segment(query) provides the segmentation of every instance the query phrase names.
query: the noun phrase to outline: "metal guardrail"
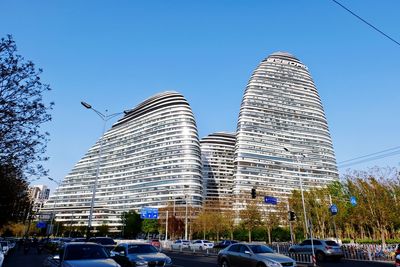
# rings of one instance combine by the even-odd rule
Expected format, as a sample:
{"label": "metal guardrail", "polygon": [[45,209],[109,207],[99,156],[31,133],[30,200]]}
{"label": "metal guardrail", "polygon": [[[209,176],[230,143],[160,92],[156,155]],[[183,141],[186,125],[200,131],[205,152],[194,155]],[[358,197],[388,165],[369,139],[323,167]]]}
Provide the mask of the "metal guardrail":
{"label": "metal guardrail", "polygon": [[[175,247],[175,249],[170,246],[164,246],[163,249],[174,252],[190,253],[197,254],[201,254],[207,256],[216,256],[220,250],[221,249],[215,248],[209,248],[201,250],[193,247],[189,248],[184,248],[180,247],[179,249]],[[308,265],[312,264],[312,255],[308,254],[289,253],[284,251],[278,252],[276,250],[276,252],[287,256],[293,259],[299,264],[303,264]]]}
{"label": "metal guardrail", "polygon": [[361,260],[372,261],[395,261],[395,246],[390,246],[382,247],[381,245],[371,244],[348,244],[341,247],[344,254],[345,259]]}
{"label": "metal guardrail", "polygon": [[[353,260],[378,261],[395,261],[395,255],[396,245],[388,245],[382,248],[382,245],[372,244],[346,244],[341,246],[343,253],[343,258]],[[276,252],[286,255],[292,254],[288,252],[288,251],[291,244],[287,243],[275,243],[269,246]]]}

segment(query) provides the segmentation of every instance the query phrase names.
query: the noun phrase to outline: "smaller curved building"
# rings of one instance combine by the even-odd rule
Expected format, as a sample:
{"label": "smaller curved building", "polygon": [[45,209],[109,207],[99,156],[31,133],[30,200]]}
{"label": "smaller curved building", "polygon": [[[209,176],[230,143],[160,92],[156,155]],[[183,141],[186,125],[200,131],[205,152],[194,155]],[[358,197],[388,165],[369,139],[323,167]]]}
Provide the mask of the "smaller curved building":
{"label": "smaller curved building", "polygon": [[236,136],[232,133],[218,132],[208,135],[200,140],[203,168],[204,198],[204,202],[207,207],[217,210],[221,210],[232,209],[232,192],[233,186],[234,164],[233,164]]}
{"label": "smaller curved building", "polygon": [[[121,213],[125,211],[134,210],[138,211],[143,207],[163,208],[172,203],[177,199],[187,198],[192,207],[202,207],[202,190],[201,155],[196,123],[190,105],[182,95],[176,92],[165,92],[154,96],[146,100],[128,112],[105,133],[92,222],[94,227],[106,224],[115,229],[121,225]],[[87,225],[100,146],[100,139],[83,157],[65,178],[62,184],[46,205],[48,210],[55,209],[57,221],[74,224],[74,226]]]}

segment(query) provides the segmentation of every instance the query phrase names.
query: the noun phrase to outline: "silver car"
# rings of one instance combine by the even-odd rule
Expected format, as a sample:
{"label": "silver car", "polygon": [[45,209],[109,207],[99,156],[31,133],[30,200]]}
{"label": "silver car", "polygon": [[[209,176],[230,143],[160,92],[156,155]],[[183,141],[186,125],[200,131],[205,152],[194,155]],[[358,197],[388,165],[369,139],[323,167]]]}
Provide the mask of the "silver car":
{"label": "silver car", "polygon": [[152,245],[147,243],[121,243],[111,251],[111,255],[122,267],[129,266],[159,266],[172,267],[172,260],[166,254],[160,253],[158,249]]}
{"label": "silver car", "polygon": [[343,252],[339,244],[331,240],[313,239],[311,243],[311,239],[306,239],[301,243],[297,245],[293,245],[289,248],[289,252],[292,253],[308,254],[312,254],[312,244],[313,242],[314,251],[317,261],[322,261],[328,258],[338,261],[344,256]]}
{"label": "silver car", "polygon": [[61,247],[58,255],[48,257],[43,264],[44,267],[98,267],[119,267],[121,266],[111,259],[105,248],[99,244],[87,242],[88,243],[80,242],[74,243],[66,243]]}
{"label": "silver car", "polygon": [[275,253],[272,249],[267,246],[263,245],[256,244],[236,243],[238,244],[233,244],[224,249],[219,252],[218,257],[218,265],[222,267],[282,267],[291,266],[289,267],[297,266],[295,261],[289,257],[281,254]]}

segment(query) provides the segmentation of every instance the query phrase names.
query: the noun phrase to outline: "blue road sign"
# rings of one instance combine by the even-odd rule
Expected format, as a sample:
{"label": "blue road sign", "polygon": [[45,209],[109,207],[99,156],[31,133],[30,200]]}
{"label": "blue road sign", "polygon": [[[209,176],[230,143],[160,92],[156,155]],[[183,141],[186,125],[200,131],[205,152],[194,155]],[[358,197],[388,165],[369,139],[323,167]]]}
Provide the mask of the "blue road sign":
{"label": "blue road sign", "polygon": [[141,219],[158,219],[158,210],[157,208],[143,207],[142,206],[141,213]]}
{"label": "blue road sign", "polygon": [[357,202],[356,197],[352,196],[350,198],[350,202],[352,206],[356,206],[357,204]]}
{"label": "blue road sign", "polygon": [[336,215],[338,213],[338,209],[336,205],[334,204],[332,204],[329,209],[332,215]]}
{"label": "blue road sign", "polygon": [[37,228],[46,228],[46,223],[42,221],[39,221],[36,225]]}
{"label": "blue road sign", "polygon": [[267,204],[277,205],[278,201],[278,199],[274,197],[270,196],[265,196],[264,198],[264,202]]}

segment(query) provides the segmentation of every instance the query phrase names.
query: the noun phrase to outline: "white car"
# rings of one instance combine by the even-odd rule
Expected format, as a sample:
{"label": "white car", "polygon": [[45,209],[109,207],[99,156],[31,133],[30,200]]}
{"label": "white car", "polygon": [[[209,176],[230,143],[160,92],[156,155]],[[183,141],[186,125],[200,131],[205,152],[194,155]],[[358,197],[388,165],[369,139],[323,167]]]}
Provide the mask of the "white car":
{"label": "white car", "polygon": [[188,248],[190,244],[190,242],[188,240],[177,240],[171,244],[171,249],[179,249],[183,248],[181,249]]}
{"label": "white car", "polygon": [[4,254],[5,257],[8,253],[10,249],[9,242],[7,241],[0,241],[0,244],[2,248],[2,251]]}
{"label": "white car", "polygon": [[2,252],[1,245],[0,246],[0,267],[4,266],[3,265],[4,259],[4,253]]}
{"label": "white car", "polygon": [[214,247],[214,244],[211,242],[207,240],[194,240],[189,246],[190,249],[198,250],[202,250],[209,249]]}

